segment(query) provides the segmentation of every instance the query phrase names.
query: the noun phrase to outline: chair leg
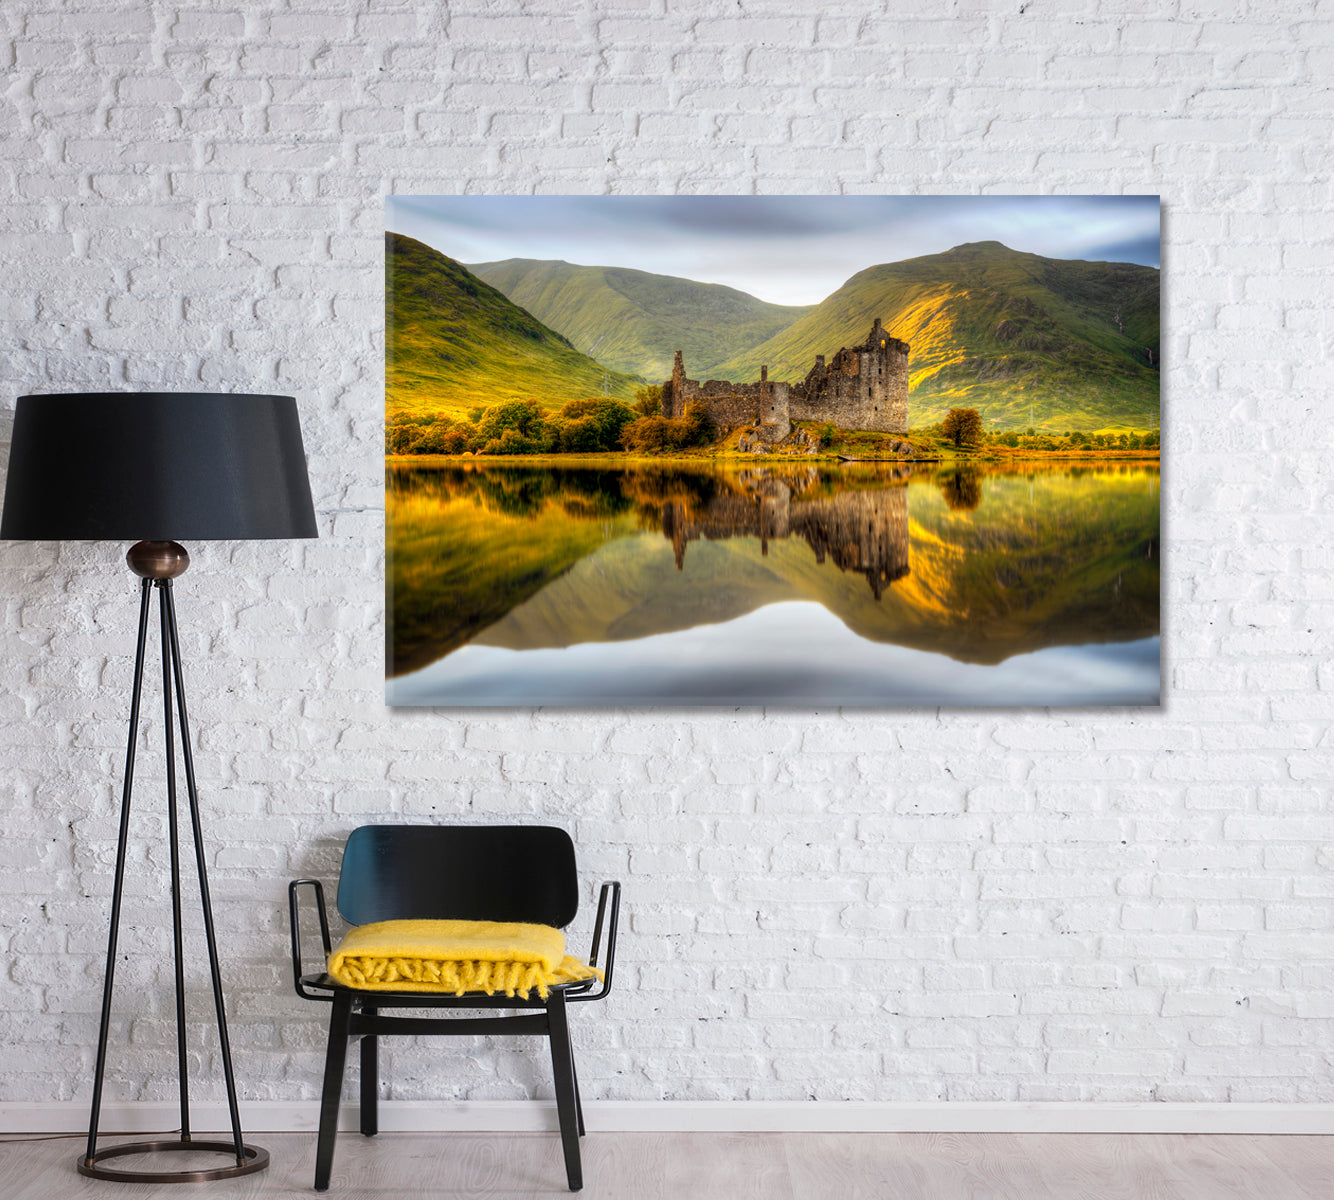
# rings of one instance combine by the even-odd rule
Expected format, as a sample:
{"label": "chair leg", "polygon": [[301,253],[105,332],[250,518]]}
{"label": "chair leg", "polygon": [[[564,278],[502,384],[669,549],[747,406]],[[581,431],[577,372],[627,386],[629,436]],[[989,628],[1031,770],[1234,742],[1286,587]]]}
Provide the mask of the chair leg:
{"label": "chair leg", "polygon": [[[378,1056],[377,1039],[375,1035],[362,1035],[360,1047],[360,1131],[365,1136],[375,1136],[378,1132]],[[374,1017],[378,1011],[373,1006],[362,1009],[364,1015]]]}
{"label": "chair leg", "polygon": [[578,1121],[578,1130],[580,1138],[585,1136],[586,1132],[577,1072],[577,1067],[571,1042],[570,1063],[574,1086],[576,1109]]}
{"label": "chair leg", "polygon": [[582,1169],[580,1161],[578,1103],[565,997],[558,989],[549,994],[547,1005],[548,1027],[561,1138],[567,1174],[569,1190],[578,1192],[582,1187]]}
{"label": "chair leg", "polygon": [[318,1192],[329,1188],[338,1120],[339,1106],[348,1045],[352,1004],[352,998],[344,993],[336,993],[332,1006],[326,1062],[321,1101],[314,1187]]}

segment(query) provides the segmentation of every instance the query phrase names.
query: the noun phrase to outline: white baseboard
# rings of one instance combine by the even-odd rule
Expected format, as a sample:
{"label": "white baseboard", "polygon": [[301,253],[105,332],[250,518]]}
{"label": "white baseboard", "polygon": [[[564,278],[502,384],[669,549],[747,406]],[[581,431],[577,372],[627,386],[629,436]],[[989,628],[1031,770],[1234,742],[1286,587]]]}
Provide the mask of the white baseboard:
{"label": "white baseboard", "polygon": [[[1334,1104],[993,1102],[591,1101],[584,1106],[588,1131],[827,1132],[1334,1134]],[[388,1101],[381,1101],[379,1122],[382,1132],[504,1131],[544,1132],[557,1130],[554,1103],[535,1101]],[[0,1103],[0,1134],[76,1133],[87,1129],[87,1102],[5,1103]],[[318,1101],[251,1101],[242,1104],[242,1127],[249,1133],[314,1132],[318,1118]],[[178,1110],[172,1103],[136,1102],[104,1105],[100,1128],[109,1134],[175,1130]],[[205,1102],[192,1108],[193,1126],[197,1132],[224,1130],[229,1125],[225,1103]],[[345,1103],[340,1112],[340,1130],[358,1128],[358,1106]]]}

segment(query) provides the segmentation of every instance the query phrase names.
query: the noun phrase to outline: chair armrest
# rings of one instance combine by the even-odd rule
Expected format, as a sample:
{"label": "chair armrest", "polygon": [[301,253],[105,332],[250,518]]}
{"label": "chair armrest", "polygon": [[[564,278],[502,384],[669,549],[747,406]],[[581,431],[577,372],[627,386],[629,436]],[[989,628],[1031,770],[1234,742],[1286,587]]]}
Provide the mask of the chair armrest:
{"label": "chair armrest", "polygon": [[589,958],[589,965],[598,967],[598,957],[601,950],[604,928],[606,933],[605,960],[602,966],[603,976],[600,988],[596,991],[569,994],[569,1002],[603,999],[611,990],[613,979],[618,926],[621,885],[617,880],[602,883]]}
{"label": "chair armrest", "polygon": [[303,965],[300,932],[299,901],[298,889],[304,885],[314,888],[325,964],[332,950],[323,886],[320,881],[312,879],[292,880],[289,886],[289,908],[293,981],[298,995],[305,999],[326,1000],[332,997],[308,991],[302,983]]}

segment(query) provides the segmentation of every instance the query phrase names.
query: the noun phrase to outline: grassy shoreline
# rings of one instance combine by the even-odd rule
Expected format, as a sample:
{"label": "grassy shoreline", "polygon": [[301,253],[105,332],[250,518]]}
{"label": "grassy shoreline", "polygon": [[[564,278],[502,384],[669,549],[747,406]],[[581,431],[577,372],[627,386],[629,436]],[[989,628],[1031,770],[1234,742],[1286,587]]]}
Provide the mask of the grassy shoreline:
{"label": "grassy shoreline", "polygon": [[[623,451],[589,453],[513,455],[433,454],[385,455],[386,465],[468,464],[553,466],[558,465],[640,465],[686,462],[697,464],[708,462],[751,464],[805,462],[835,465],[848,460],[835,453],[759,455],[732,450],[718,451],[705,447],[694,451],[684,450],[658,455],[633,454]],[[927,465],[954,464],[1000,464],[1023,461],[1134,462],[1157,463],[1161,457],[1157,450],[1076,452],[1065,450],[1007,450],[1003,453],[989,451],[913,458],[909,456],[864,458],[859,461]]]}

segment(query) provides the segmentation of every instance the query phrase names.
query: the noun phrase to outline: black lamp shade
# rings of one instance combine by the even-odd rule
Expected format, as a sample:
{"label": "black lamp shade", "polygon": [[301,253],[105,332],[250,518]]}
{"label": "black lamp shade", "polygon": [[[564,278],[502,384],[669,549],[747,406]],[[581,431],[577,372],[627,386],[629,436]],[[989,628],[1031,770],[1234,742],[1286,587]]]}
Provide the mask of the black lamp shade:
{"label": "black lamp shade", "polygon": [[2,539],[171,541],[234,540],[316,537],[317,532],[295,400],[289,396],[209,393],[112,392],[24,396],[17,401],[0,533]]}

